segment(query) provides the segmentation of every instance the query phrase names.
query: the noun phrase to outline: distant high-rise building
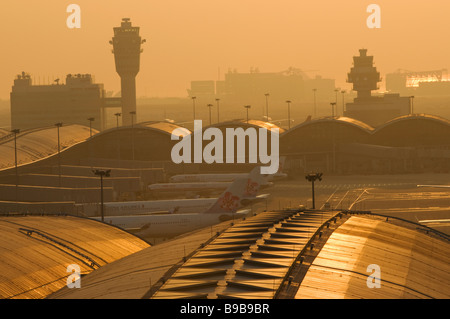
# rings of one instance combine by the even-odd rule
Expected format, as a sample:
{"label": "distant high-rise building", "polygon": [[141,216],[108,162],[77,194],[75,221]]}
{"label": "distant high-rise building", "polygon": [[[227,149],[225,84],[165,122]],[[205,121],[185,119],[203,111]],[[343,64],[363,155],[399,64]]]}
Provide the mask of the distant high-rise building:
{"label": "distant high-rise building", "polygon": [[145,42],[139,35],[140,28],[132,25],[129,18],[123,18],[120,27],[114,27],[114,36],[110,42],[113,46],[113,52],[115,59],[116,70],[121,78],[122,115],[122,121],[123,125],[132,125],[132,114],[129,112],[136,112],[136,85],[135,78],[140,69],[140,55],[142,51],[141,44]]}
{"label": "distant high-rise building", "polygon": [[101,130],[101,109],[104,102],[105,91],[102,84],[94,83],[91,74],[71,74],[67,75],[65,84],[61,83],[60,79],[56,79],[53,84],[43,85],[33,85],[31,76],[23,71],[15,80],[10,94],[11,112],[11,125],[12,129],[25,129],[49,126],[53,125],[58,122],[75,124],[88,125],[88,118],[95,118],[96,120],[92,122],[92,127]]}
{"label": "distant high-rise building", "polygon": [[396,117],[409,114],[411,111],[411,102],[410,97],[402,97],[398,94],[386,94],[382,96],[372,96],[372,91],[378,89],[378,84],[381,80],[380,75],[373,63],[373,56],[367,56],[367,49],[359,49],[360,55],[353,57],[353,66],[348,74],[347,82],[353,84],[353,90],[357,92],[357,96],[352,103],[345,104],[344,116],[354,118],[375,127],[384,123]]}

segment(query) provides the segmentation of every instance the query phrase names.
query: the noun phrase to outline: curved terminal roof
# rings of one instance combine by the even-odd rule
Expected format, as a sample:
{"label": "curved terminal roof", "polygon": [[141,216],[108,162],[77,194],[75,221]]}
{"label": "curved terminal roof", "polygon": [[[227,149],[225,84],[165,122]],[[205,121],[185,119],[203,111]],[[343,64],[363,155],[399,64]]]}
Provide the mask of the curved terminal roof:
{"label": "curved terminal roof", "polygon": [[[66,285],[68,276],[67,267],[73,264],[79,265],[82,276],[107,264],[150,246],[140,239],[117,228],[91,219],[66,216],[2,216],[0,220],[0,298],[37,299],[44,298]],[[83,287],[83,279],[81,279],[81,287]]]}
{"label": "curved terminal roof", "polygon": [[450,120],[434,115],[426,114],[408,114],[410,115],[406,115],[395,118],[389,121],[384,124],[377,127],[376,131],[378,131],[382,130],[386,127],[394,125],[399,122],[408,121],[418,120],[429,121],[436,122],[434,123],[450,126]]}
{"label": "curved terminal roof", "polygon": [[450,143],[450,121],[446,119],[436,116],[424,114],[411,114],[413,115],[402,116],[394,119],[378,127],[374,133],[373,139],[374,143],[392,146],[409,146],[420,145],[424,146],[439,145],[445,145]]}
{"label": "curved terminal roof", "polygon": [[[334,231],[310,267],[300,286],[295,298],[300,299],[332,299],[355,298],[374,299],[378,298],[389,299],[433,298],[444,299],[450,298],[450,241],[430,236],[416,228],[410,229],[389,223],[379,218],[353,216]],[[369,285],[377,283],[368,276],[375,275],[374,270],[379,268],[380,288],[369,288],[367,282],[370,281]]]}
{"label": "curved terminal roof", "polygon": [[191,132],[187,129],[178,125],[168,122],[143,122],[136,125],[139,127],[143,127],[152,129],[172,135],[172,132],[177,129],[178,134],[179,133],[183,133],[183,136],[189,135]]}
{"label": "curved terminal roof", "polygon": [[[236,120],[227,121],[214,124],[209,127],[219,127],[217,128],[226,127],[246,127],[244,126],[259,128],[264,128],[267,130],[279,129],[279,134],[281,134],[286,131],[285,130],[274,124],[269,122],[259,120],[249,119],[248,123],[246,119],[234,119]],[[206,126],[205,129],[207,128]]]}
{"label": "curved terminal roof", "polygon": [[[253,298],[271,298],[298,253],[302,249],[319,225],[336,212],[304,212],[296,211],[265,212],[238,222],[231,227],[229,222],[206,228],[148,248],[110,264],[84,277],[84,288],[77,290],[64,288],[50,297],[53,298],[126,298],[220,298],[224,297]],[[163,284],[161,278],[166,278]]]}
{"label": "curved terminal roof", "polygon": [[[29,163],[57,154],[58,150],[58,136],[56,127],[45,127],[45,128],[26,130],[17,134],[17,152],[18,164],[21,165]],[[90,137],[90,128],[82,125],[74,124],[64,125],[60,128],[60,140],[61,150],[67,148],[85,140]],[[11,133],[0,138],[0,169],[15,167],[15,158],[14,135],[15,134]],[[99,132],[93,129],[93,135]]]}
{"label": "curved terminal roof", "polygon": [[337,117],[333,118],[329,117],[320,118],[311,120],[303,122],[300,124],[293,127],[282,135],[285,136],[291,133],[308,126],[321,124],[326,123],[337,123],[340,125],[347,125],[358,129],[366,133],[372,133],[374,130],[374,128],[367,124],[358,120],[352,118],[346,117]]}
{"label": "curved terminal roof", "polygon": [[[301,275],[305,265],[307,272],[297,293],[298,281],[290,286],[296,298],[386,298],[424,298],[431,297],[450,298],[448,265],[450,260],[448,239],[439,237],[434,233],[425,233],[426,228],[416,224],[401,225],[383,217],[371,215],[346,215],[336,212],[306,211],[290,210],[292,211],[264,212],[228,227],[225,223],[214,227],[197,231],[146,249],[105,266],[83,277],[84,287],[76,290],[64,288],[52,295],[51,298],[150,298],[158,299],[196,298],[238,298],[267,299],[286,296],[283,292],[293,270],[299,269]],[[382,289],[370,289],[366,287],[367,265],[377,264],[381,267]],[[312,263],[299,263],[302,257],[309,258],[318,255]],[[332,232],[331,237],[320,237],[320,231]],[[218,227],[226,228],[216,234]]]}

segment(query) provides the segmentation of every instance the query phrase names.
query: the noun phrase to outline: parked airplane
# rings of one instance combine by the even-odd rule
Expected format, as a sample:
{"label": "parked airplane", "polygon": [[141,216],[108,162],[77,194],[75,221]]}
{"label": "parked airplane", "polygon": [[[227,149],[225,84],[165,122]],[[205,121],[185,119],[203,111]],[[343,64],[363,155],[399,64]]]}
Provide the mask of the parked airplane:
{"label": "parked airplane", "polygon": [[[155,195],[166,194],[170,193],[179,195],[180,192],[189,194],[204,195],[221,192],[225,189],[237,178],[248,178],[248,176],[254,176],[253,180],[259,179],[259,187],[264,188],[274,185],[269,179],[269,175],[262,175],[260,172],[260,167],[256,167],[249,173],[245,173],[229,178],[229,181],[203,181],[201,180],[193,182],[171,183],[162,183],[152,184],[148,186],[148,190]],[[215,174],[207,174],[212,178]]]}
{"label": "parked airplane", "polygon": [[[251,210],[244,210],[238,211],[242,196],[246,191],[248,183],[248,179],[237,179],[220,197],[216,199],[215,203],[205,211],[197,213],[181,214],[161,214],[116,216],[105,216],[103,222],[117,226],[140,237],[149,238],[165,237],[166,238],[171,237],[197,229],[217,224],[224,221],[245,217]],[[95,217],[92,219],[101,220],[101,217]]]}
{"label": "parked airplane", "polygon": [[[217,183],[230,182],[238,178],[244,177],[248,175],[248,173],[212,173],[208,174],[185,174],[175,175],[169,178],[169,183],[199,183],[203,182],[212,183]],[[287,177],[287,174],[282,172],[284,165],[285,161],[285,157],[280,157],[279,168],[276,174],[271,175],[267,175],[267,182],[275,179],[279,179]],[[219,186],[221,184],[214,184]]]}
{"label": "parked airplane", "polygon": [[417,185],[417,187],[426,187],[441,188],[450,188],[450,185]]}
{"label": "parked airplane", "polygon": [[[104,209],[105,215],[127,215],[146,214],[154,212],[157,213],[196,213],[204,211],[211,207],[217,200],[217,198],[178,199],[143,201],[115,202],[110,202],[104,203]],[[263,184],[266,183],[266,177],[260,174],[259,167],[252,170],[247,176],[247,186],[244,192],[238,195],[242,198],[239,208],[261,201],[267,198],[270,194],[265,194],[259,195],[257,194]],[[100,204],[96,203],[91,204],[77,204],[76,206],[79,213],[86,216],[99,216]],[[233,189],[232,183],[227,183],[230,191]]]}

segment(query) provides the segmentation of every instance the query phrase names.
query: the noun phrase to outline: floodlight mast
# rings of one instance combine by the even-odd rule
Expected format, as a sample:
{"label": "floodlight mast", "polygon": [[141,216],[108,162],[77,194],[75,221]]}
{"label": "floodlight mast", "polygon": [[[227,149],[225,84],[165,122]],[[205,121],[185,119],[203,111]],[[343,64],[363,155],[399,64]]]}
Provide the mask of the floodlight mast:
{"label": "floodlight mast", "polygon": [[322,179],[322,174],[324,173],[309,173],[311,174],[307,174],[305,177],[308,181],[312,182],[312,208],[315,209],[315,197],[314,182],[317,180],[321,181]]}
{"label": "floodlight mast", "polygon": [[92,170],[92,171],[95,175],[100,176],[101,184],[101,217],[103,223],[104,221],[104,208],[103,189],[103,177],[110,177],[110,173],[111,171],[110,169],[106,170],[105,170],[95,169],[97,170]]}

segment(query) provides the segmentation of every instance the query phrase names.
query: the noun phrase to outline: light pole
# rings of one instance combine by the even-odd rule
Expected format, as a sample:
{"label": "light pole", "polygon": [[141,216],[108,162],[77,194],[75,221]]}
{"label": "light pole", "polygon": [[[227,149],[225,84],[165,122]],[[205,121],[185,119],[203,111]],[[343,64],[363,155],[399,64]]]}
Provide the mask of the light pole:
{"label": "light pole", "polygon": [[246,108],[247,119],[247,123],[248,125],[249,117],[249,110],[251,107],[251,105],[245,105],[244,108]]}
{"label": "light pole", "polygon": [[212,123],[211,114],[211,109],[213,106],[213,104],[207,104],[207,106],[209,109],[209,125],[213,124]]}
{"label": "light pole", "polygon": [[334,111],[336,103],[335,102],[331,102],[330,104],[332,108],[332,118],[336,117],[335,116],[335,112]]}
{"label": "light pole", "polygon": [[119,126],[119,117],[123,114],[119,113],[115,113],[114,115],[116,116],[116,127],[118,130]]}
{"label": "light pole", "polygon": [[314,105],[314,111],[313,109],[314,119],[316,116],[316,93],[317,89],[315,88],[313,89]]}
{"label": "light pole", "polygon": [[195,103],[196,97],[194,96],[192,97],[193,105],[193,120],[195,121],[196,116],[195,111]]}
{"label": "light pole", "polygon": [[338,94],[340,91],[340,89],[338,88],[334,90],[335,92],[335,96],[336,112],[336,117],[338,113],[337,110],[338,98]]}
{"label": "light pole", "polygon": [[[117,135],[117,157],[119,160],[121,156],[120,153],[120,137],[118,133],[117,132],[118,137]],[[118,130],[119,126],[119,117],[123,114],[121,113],[117,113],[113,114],[116,116],[116,130]]]}
{"label": "light pole", "polygon": [[18,167],[17,148],[17,134],[21,133],[20,132],[20,129],[14,129],[10,132],[14,133],[14,141],[15,159],[15,166],[16,184],[16,202],[18,202],[18,186],[19,182]]}
{"label": "light pole", "polygon": [[270,95],[269,93],[265,93],[266,101],[266,110],[267,122],[269,122],[269,110],[268,99]]}
{"label": "light pole", "polygon": [[322,179],[322,173],[309,173],[311,174],[307,174],[305,177],[308,181],[312,182],[312,203],[313,207],[311,208],[315,209],[315,199],[314,182],[318,179],[320,182]]}
{"label": "light pole", "polygon": [[290,105],[291,101],[289,100],[286,101],[286,102],[288,106],[288,129],[290,129],[290,121],[291,123],[290,116]]}
{"label": "light pole", "polygon": [[60,148],[60,126],[61,128],[63,124],[60,122],[58,123],[55,124],[55,125],[57,128],[57,133],[58,151],[58,169],[59,183],[59,187],[61,187],[61,165]]}
{"label": "light pole", "polygon": [[92,170],[92,171],[95,175],[100,176],[101,186],[101,217],[103,223],[104,221],[104,208],[103,189],[103,177],[110,177],[110,174],[111,170],[103,170],[95,169],[97,170]]}
{"label": "light pole", "polygon": [[89,121],[90,133],[90,137],[92,137],[92,121],[96,120],[95,119],[94,117],[91,117],[87,119]]}
{"label": "light pole", "polygon": [[414,96],[410,96],[410,114],[414,114]]}
{"label": "light pole", "polygon": [[345,105],[345,95],[346,91],[344,90],[341,91],[342,97],[342,114],[344,117]]}
{"label": "light pole", "polygon": [[136,114],[135,110],[130,112],[131,116],[131,127],[132,133],[132,156],[133,162],[135,159],[135,153],[134,136],[134,117]]}
{"label": "light pole", "polygon": [[219,103],[220,99],[218,98],[215,99],[215,100],[217,103],[217,123],[220,123],[219,116]]}

